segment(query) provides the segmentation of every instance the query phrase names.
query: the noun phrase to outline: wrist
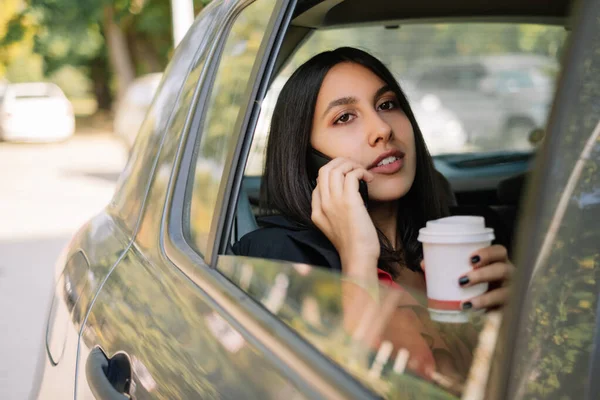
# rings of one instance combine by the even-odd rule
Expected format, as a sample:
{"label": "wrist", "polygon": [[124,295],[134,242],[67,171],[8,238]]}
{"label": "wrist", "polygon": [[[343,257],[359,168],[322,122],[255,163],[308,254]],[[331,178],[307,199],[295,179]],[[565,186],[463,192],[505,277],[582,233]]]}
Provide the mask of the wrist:
{"label": "wrist", "polygon": [[342,272],[346,277],[360,281],[366,284],[370,284],[377,281],[377,270],[378,256],[374,255],[363,254],[361,255],[351,255],[341,256]]}

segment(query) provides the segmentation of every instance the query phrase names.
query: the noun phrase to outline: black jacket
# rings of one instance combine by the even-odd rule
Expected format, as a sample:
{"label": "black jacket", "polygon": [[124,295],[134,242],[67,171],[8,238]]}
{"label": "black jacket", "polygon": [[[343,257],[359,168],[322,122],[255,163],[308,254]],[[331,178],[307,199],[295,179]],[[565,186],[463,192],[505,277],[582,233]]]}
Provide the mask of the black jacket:
{"label": "black jacket", "polygon": [[283,216],[276,216],[261,217],[259,223],[262,227],[245,235],[233,245],[233,251],[236,255],[300,263],[323,267],[333,270],[341,271],[341,263],[338,253],[333,245],[322,232],[315,228],[307,228]]}

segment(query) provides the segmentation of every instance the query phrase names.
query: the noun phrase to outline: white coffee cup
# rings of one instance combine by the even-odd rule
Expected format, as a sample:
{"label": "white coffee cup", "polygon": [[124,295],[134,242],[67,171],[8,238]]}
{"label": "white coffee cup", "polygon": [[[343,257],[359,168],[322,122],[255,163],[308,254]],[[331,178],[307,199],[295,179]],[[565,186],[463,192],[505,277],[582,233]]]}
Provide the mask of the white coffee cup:
{"label": "white coffee cup", "polygon": [[481,283],[465,288],[461,287],[458,282],[459,278],[473,269],[470,259],[474,252],[490,245],[494,237],[493,228],[485,228],[485,221],[483,217],[475,216],[453,216],[426,222],[426,227],[420,229],[418,239],[423,245],[429,315],[434,321],[462,323],[469,321],[469,313],[461,309],[462,302],[482,294],[488,290],[488,283]]}

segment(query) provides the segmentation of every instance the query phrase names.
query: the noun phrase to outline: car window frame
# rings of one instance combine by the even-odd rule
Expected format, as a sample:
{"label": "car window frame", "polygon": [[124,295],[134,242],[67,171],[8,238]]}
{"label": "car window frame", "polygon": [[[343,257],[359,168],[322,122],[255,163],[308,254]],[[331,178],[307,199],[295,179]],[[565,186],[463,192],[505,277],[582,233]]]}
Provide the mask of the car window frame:
{"label": "car window frame", "polygon": [[[207,59],[212,53],[214,44],[207,43],[202,46],[197,44],[190,62],[181,78],[180,84],[173,96],[173,102],[162,118],[160,113],[154,109],[162,91],[167,89],[167,85],[171,85],[175,80],[168,75],[175,73],[173,62],[184,62],[184,59],[177,59],[179,52],[185,51],[181,48],[185,43],[176,48],[172,58],[162,75],[152,99],[145,113],[144,119],[139,127],[126,164],[118,179],[108,210],[120,227],[130,233],[132,243],[136,238],[142,223],[149,198],[155,174],[159,165],[164,146],[168,141],[168,132],[172,125],[176,112],[176,107],[180,102],[184,89],[185,84],[196,63],[201,59],[201,55],[205,50]],[[193,38],[202,25],[202,21],[207,17],[208,7],[216,7],[210,11],[218,14],[218,11],[227,7],[224,1],[214,1],[204,9],[185,35]],[[147,132],[143,132],[144,125],[152,112],[159,120],[164,119],[164,131],[160,133],[155,133],[159,129],[155,126]],[[134,174],[143,163],[147,163],[147,176]],[[203,70],[207,70],[208,65],[204,65]],[[195,104],[191,104],[189,109],[193,109]],[[138,201],[140,205],[131,205]],[[155,147],[150,145],[155,140]],[[165,96],[163,101],[167,100],[169,96]],[[208,26],[213,27],[213,21]],[[130,190],[132,194],[126,195]]]}
{"label": "car window frame", "polygon": [[252,1],[240,1],[216,36],[217,40],[210,54],[210,63],[206,67],[207,75],[198,91],[195,109],[190,115],[185,138],[181,141],[171,178],[171,182],[162,218],[160,243],[168,260],[195,283],[211,305],[232,327],[276,365],[280,366],[287,377],[312,398],[334,397],[345,398],[372,399],[375,395],[347,372],[302,338],[240,288],[215,269],[219,251],[226,244],[229,233],[225,225],[232,225],[245,165],[261,106],[252,100],[264,96],[286,31],[290,24],[296,4],[296,0],[284,0],[277,3],[266,34],[258,54],[262,62],[254,65],[250,80],[255,82],[248,94],[248,105],[238,117],[236,124],[237,139],[228,156],[228,161],[237,160],[226,165],[219,196],[227,200],[214,209],[217,223],[211,225],[212,248],[210,254],[202,256],[193,249],[184,234],[184,222],[187,188],[193,178],[194,148],[200,139],[208,102],[225,44],[231,28],[237,17]]}
{"label": "car window frame", "polygon": [[[249,117],[254,114],[254,109],[261,107],[255,101],[261,79],[253,78],[259,76],[265,65],[265,61],[270,63],[270,57],[265,57],[265,44],[262,42],[255,59],[261,61],[253,65],[249,81],[255,80],[254,86],[242,94],[242,101],[244,105],[236,119],[224,166],[222,178],[211,222],[207,248],[201,255],[209,266],[214,267],[218,256],[221,252],[222,233],[224,220],[229,216],[232,223],[234,216],[229,214],[228,207],[232,205],[234,210],[237,202],[237,187],[235,195],[231,195],[233,174],[239,165],[246,165],[246,156],[241,164],[239,158],[243,138],[248,130]],[[196,152],[200,150],[203,132],[206,128],[207,111],[210,106],[209,102],[225,47],[231,28],[235,24],[238,15],[258,0],[240,0],[239,7],[230,18],[222,36],[216,52],[213,56],[214,67],[211,71],[209,87],[204,89],[204,97],[196,106],[201,115],[196,115],[199,125],[191,130],[195,135],[195,144],[188,146],[191,151]],[[192,201],[190,201],[194,184],[194,169],[188,169],[185,200],[183,204],[184,212],[181,218],[177,217],[183,224],[184,239],[195,248],[195,252],[199,251],[186,233],[191,232],[189,225],[189,213]],[[267,25],[263,42],[271,31],[275,22],[272,18]],[[193,167],[197,162],[200,155],[194,153],[190,166]],[[270,43],[279,35],[268,38]],[[282,8],[281,3],[277,7]],[[278,12],[275,8],[274,14]]]}
{"label": "car window frame", "polygon": [[[518,365],[517,348],[517,337],[523,326],[527,325],[527,316],[524,305],[527,302],[531,280],[536,277],[534,267],[545,236],[546,225],[543,219],[543,207],[539,207],[549,193],[556,189],[552,169],[548,167],[560,155],[562,143],[558,136],[565,132],[564,126],[572,110],[573,99],[578,97],[581,87],[578,66],[589,51],[587,38],[589,30],[594,31],[600,5],[593,0],[582,0],[572,6],[570,16],[572,29],[567,50],[563,55],[559,81],[553,99],[552,109],[548,120],[546,138],[543,147],[537,156],[532,168],[533,173],[525,192],[521,215],[518,220],[520,231],[515,242],[522,243],[516,250],[515,265],[519,265],[515,273],[511,295],[511,301],[504,313],[494,361],[494,366],[488,380],[487,393],[489,399],[506,399],[515,394],[515,383],[518,379],[513,375]],[[592,350],[590,365],[590,371],[600,367],[600,352]],[[600,341],[600,333],[597,329],[600,323],[597,318],[595,322],[596,330],[593,334],[593,342],[596,346]],[[600,390],[600,386],[596,382],[590,390]],[[579,134],[584,137],[590,136],[588,132]],[[586,393],[589,399],[593,398],[590,393]],[[600,316],[600,305],[596,314]],[[600,299],[600,293],[595,298]]]}

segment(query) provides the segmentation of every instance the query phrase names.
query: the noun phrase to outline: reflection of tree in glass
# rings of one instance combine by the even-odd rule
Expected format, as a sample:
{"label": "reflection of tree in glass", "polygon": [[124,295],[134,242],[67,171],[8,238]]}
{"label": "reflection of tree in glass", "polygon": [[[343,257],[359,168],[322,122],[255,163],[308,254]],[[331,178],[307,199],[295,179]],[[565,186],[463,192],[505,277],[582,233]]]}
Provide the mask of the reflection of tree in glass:
{"label": "reflection of tree in glass", "polygon": [[577,112],[570,115],[567,128],[559,139],[561,143],[560,157],[552,166],[552,175],[556,182],[554,186],[556,194],[547,200],[552,207],[548,207],[543,221],[549,226],[555,214],[556,205],[565,192],[570,198],[546,261],[540,267],[534,276],[530,288],[530,295],[526,303],[527,317],[525,330],[521,332],[527,347],[516,376],[523,376],[518,389],[518,397],[576,399],[583,398],[589,371],[589,362],[596,318],[597,298],[600,285],[600,230],[598,226],[600,219],[600,200],[593,195],[600,192],[600,142],[596,142],[591,154],[584,163],[582,172],[572,193],[563,190],[586,143],[599,121],[600,82],[597,78],[600,73],[600,34],[589,41],[594,44],[596,50],[590,49],[588,61],[581,68],[581,80],[584,84],[575,101]]}
{"label": "reflection of tree in glass", "polygon": [[236,122],[243,107],[244,95],[249,85],[249,80],[273,5],[273,1],[262,1],[251,4],[236,20],[232,28],[223,51],[210,97],[201,139],[195,173],[193,194],[190,215],[191,236],[200,252],[204,252],[216,203],[227,154],[231,147],[233,139],[237,138],[234,132]]}
{"label": "reflection of tree in glass", "polygon": [[[90,315],[89,324],[96,328],[97,343],[110,350],[123,350],[136,357],[145,366],[147,373],[157,383],[151,394],[136,392],[137,398],[173,399],[178,398],[274,398],[282,387],[287,386],[271,366],[257,356],[256,350],[248,345],[241,346],[235,345],[235,352],[230,352],[215,337],[210,325],[214,319],[214,311],[197,295],[197,288],[181,274],[169,269],[142,264],[140,255],[132,252],[115,270]],[[142,392],[144,385],[138,383],[137,388]]]}
{"label": "reflection of tree in glass", "polygon": [[[266,260],[227,256],[220,256],[217,268],[236,285],[243,288],[254,299],[275,314],[278,318],[321,352],[378,393],[389,398],[418,398],[424,395],[431,396],[425,398],[453,398],[443,390],[432,384],[406,374],[399,375],[391,371],[398,349],[394,349],[394,354],[383,361],[382,367],[383,373],[372,374],[377,350],[351,335],[344,327],[342,304],[343,293],[341,275],[316,267],[311,267],[301,264],[279,263]],[[474,332],[469,326],[437,326],[449,346],[457,345],[449,341],[463,339]],[[281,286],[287,287],[283,303],[273,300],[273,293],[278,293]],[[381,322],[388,325],[377,311],[368,326]],[[250,269],[253,273],[249,282],[247,276]],[[278,307],[272,307],[273,303],[277,303]],[[404,334],[398,330],[397,335]],[[400,392],[403,396],[397,397]]]}

